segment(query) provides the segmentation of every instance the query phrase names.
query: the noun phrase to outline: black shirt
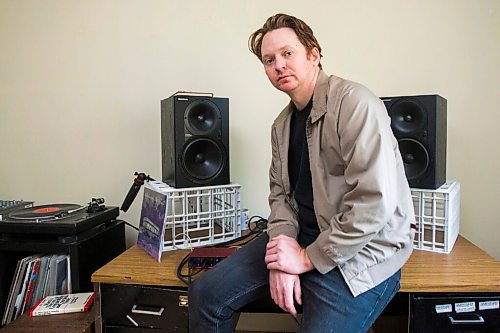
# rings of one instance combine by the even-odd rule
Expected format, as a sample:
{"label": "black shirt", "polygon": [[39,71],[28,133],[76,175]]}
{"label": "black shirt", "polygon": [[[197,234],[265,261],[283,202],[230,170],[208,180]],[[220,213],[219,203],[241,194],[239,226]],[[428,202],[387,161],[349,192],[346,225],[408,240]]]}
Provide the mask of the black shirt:
{"label": "black shirt", "polygon": [[312,97],[306,107],[302,110],[293,109],[290,127],[290,135],[288,163],[289,179],[299,211],[298,213],[299,229],[298,242],[303,248],[310,244],[316,239],[320,232],[316,218],[313,203],[312,182],[309,159],[309,154],[306,135],[306,123],[312,108]]}

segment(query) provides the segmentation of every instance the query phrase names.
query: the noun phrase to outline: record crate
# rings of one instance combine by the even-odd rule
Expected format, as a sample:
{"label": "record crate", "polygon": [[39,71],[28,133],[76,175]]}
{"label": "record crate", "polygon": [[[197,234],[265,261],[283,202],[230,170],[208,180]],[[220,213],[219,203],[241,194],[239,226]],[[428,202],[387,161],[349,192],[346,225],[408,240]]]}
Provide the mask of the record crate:
{"label": "record crate", "polygon": [[215,244],[225,242],[241,236],[241,229],[240,216],[241,212],[240,203],[240,185],[236,184],[221,185],[187,188],[174,188],[162,182],[149,182],[153,186],[167,196],[167,203],[162,252],[180,249],[189,249],[195,247]]}
{"label": "record crate", "polygon": [[414,241],[414,248],[428,251],[444,253],[449,253],[452,249],[459,233],[460,215],[460,183],[453,181],[448,181],[439,188],[434,190],[411,188],[416,221],[416,231]]}

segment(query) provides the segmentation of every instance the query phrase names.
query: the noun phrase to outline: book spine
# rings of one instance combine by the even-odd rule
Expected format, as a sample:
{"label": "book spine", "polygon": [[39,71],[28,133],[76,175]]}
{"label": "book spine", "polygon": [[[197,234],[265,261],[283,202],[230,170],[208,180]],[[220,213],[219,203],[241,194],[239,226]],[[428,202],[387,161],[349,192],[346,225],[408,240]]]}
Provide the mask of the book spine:
{"label": "book spine", "polygon": [[95,295],[96,294],[92,293],[87,300],[83,308],[83,311],[82,312],[88,311],[91,306],[92,306],[94,299]]}
{"label": "book spine", "polygon": [[30,277],[29,283],[27,288],[26,295],[23,302],[23,307],[21,313],[21,314],[25,312],[29,307],[30,302],[32,297],[35,283],[37,277],[40,264],[40,260],[38,257],[34,262]]}
{"label": "book spine", "polygon": [[35,313],[37,309],[37,307],[39,307],[41,303],[45,301],[45,298],[48,296],[44,297],[36,304],[35,305],[30,311],[29,314],[31,317],[36,316]]}
{"label": "book spine", "polygon": [[36,310],[32,312],[34,313],[29,315],[33,317],[38,316],[43,316],[47,315],[62,314],[66,312],[59,310],[61,309],[45,309],[43,310]]}

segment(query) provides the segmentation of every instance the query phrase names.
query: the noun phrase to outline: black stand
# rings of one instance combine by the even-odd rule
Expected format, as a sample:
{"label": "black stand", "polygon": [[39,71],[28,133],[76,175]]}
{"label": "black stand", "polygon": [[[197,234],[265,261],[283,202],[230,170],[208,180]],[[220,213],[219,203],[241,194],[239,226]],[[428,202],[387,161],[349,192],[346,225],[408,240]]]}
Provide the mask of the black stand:
{"label": "black stand", "polygon": [[111,220],[77,234],[65,237],[50,235],[24,234],[0,234],[0,317],[2,319],[10,287],[18,260],[29,255],[37,253],[48,254],[69,254],[72,286],[74,292],[80,292],[93,291],[93,286],[91,282],[91,275],[99,268],[121,253],[126,249],[125,238],[125,222],[118,220]]}

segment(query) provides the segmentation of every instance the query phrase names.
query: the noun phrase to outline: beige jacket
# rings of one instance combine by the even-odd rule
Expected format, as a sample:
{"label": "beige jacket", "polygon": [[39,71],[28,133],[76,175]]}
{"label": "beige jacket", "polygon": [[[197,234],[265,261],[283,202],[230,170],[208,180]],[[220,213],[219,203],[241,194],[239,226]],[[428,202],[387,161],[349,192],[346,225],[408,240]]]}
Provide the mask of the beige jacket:
{"label": "beige jacket", "polygon": [[[410,226],[415,220],[411,196],[398,146],[390,127],[390,119],[382,101],[362,85],[333,76],[328,76],[320,70],[313,96],[313,105],[306,127],[311,171],[315,213],[321,234],[306,250],[310,259],[317,270],[323,274],[338,266],[353,295],[356,296],[374,287],[392,275],[402,267],[412,252],[413,231]],[[291,111],[291,103],[277,117],[272,127],[272,163],[270,169],[270,191],[269,200],[271,211],[268,221],[268,235],[272,237],[282,234],[297,238],[298,231],[297,205],[293,198],[288,177],[288,157]]]}

